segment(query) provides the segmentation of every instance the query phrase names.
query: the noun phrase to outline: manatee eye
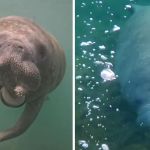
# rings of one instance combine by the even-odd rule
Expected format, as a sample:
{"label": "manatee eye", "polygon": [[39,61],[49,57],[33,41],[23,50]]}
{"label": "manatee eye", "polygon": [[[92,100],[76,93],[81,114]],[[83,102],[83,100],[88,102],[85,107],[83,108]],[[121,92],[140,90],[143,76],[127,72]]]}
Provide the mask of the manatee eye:
{"label": "manatee eye", "polygon": [[16,45],[15,51],[21,53],[25,52],[24,51],[24,50],[23,46],[19,45],[17,47]]}
{"label": "manatee eye", "polygon": [[37,57],[42,60],[45,59],[46,55],[46,49],[44,45],[42,43],[38,42],[36,44]]}
{"label": "manatee eye", "polygon": [[19,45],[18,48],[18,49],[22,50],[23,48],[23,47]]}
{"label": "manatee eye", "polygon": [[46,54],[46,53],[45,49],[42,48],[41,47],[38,51],[39,58],[43,60],[45,58]]}
{"label": "manatee eye", "polygon": [[42,60],[44,57],[45,57],[46,53],[44,49],[39,49],[39,55]]}

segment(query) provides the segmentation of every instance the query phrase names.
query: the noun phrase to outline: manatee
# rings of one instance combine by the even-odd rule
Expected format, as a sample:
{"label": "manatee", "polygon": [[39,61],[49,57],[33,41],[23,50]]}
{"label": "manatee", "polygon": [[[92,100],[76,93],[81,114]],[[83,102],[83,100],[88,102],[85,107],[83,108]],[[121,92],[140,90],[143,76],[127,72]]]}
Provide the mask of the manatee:
{"label": "manatee", "polygon": [[140,6],[137,5],[133,6],[134,14],[130,17],[125,26],[125,28],[122,28],[118,42],[118,47],[115,58],[115,62],[116,74],[118,74],[118,78],[121,86],[121,89],[122,93],[127,100],[127,101],[133,108],[137,114],[137,124],[141,126],[148,127],[150,127],[150,17],[149,19],[150,13],[150,6]]}
{"label": "manatee", "polygon": [[40,110],[44,101],[49,93],[57,87],[63,78],[65,70],[65,56],[64,51],[59,45],[55,38],[51,35],[47,33],[39,26],[29,19],[23,17],[17,16],[10,16],[6,17],[0,18],[0,96],[5,105],[11,107],[20,107],[25,105],[24,111],[22,113],[20,117],[17,121],[15,125],[5,130],[0,132],[0,141],[2,141],[16,137],[20,135],[26,131],[34,121]]}

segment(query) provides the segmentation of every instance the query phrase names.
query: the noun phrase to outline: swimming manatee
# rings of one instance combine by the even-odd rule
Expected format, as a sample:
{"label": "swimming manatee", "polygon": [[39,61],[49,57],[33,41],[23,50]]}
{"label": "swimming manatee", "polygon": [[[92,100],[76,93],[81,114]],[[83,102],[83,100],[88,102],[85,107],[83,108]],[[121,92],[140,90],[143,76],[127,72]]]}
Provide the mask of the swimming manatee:
{"label": "swimming manatee", "polygon": [[63,78],[65,70],[65,57],[63,49],[59,45],[53,36],[48,34],[32,21],[26,18],[17,16],[7,16],[9,17],[0,18],[0,91],[1,99],[5,105],[12,107],[19,107],[25,104],[25,108],[21,116],[18,120],[15,125],[10,128],[4,131],[0,132],[0,142],[20,135],[31,125],[38,114],[46,97],[48,93],[55,89]]}
{"label": "swimming manatee", "polygon": [[127,22],[126,26],[122,29],[119,40],[118,49],[116,53],[115,63],[116,69],[116,74],[118,74],[118,78],[120,83],[122,92],[123,94],[126,98],[129,103],[137,113],[137,124],[141,126],[150,127],[150,6],[133,6],[134,13],[131,17]]}

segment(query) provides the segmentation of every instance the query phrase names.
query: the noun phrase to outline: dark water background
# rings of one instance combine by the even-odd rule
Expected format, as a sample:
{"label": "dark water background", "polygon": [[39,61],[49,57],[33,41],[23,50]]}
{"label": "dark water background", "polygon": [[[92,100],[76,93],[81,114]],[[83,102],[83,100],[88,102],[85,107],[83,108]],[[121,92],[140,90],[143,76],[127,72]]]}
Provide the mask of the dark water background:
{"label": "dark water background", "polygon": [[[150,150],[150,129],[139,129],[135,122],[136,114],[131,107],[127,104],[125,100],[122,96],[120,92],[120,88],[117,79],[105,82],[101,77],[101,72],[105,69],[110,69],[114,72],[114,61],[115,53],[117,49],[117,41],[120,30],[123,30],[125,24],[129,18],[134,12],[129,8],[131,4],[150,5],[150,1],[142,0],[121,0],[117,1],[113,0],[76,0],[75,19],[76,19],[76,33],[75,37],[76,41],[76,46],[75,50],[76,58],[75,60],[76,64],[76,111],[76,150]],[[116,26],[118,30],[114,30]]]}
{"label": "dark water background", "polygon": [[[32,125],[30,129],[21,136],[17,138],[4,142],[0,143],[0,150],[72,150],[72,89],[71,91],[72,76],[71,54],[72,48],[72,1],[70,0],[0,0],[0,17],[11,15],[16,15],[25,16],[31,18],[40,25],[55,36],[65,50],[66,51],[67,67],[65,77],[63,81],[57,89],[53,93],[49,94],[49,100],[46,101],[39,115],[36,120]],[[10,127],[15,123],[15,121],[19,116],[23,109],[24,108],[14,109],[6,107],[1,103],[0,106],[0,130]]]}

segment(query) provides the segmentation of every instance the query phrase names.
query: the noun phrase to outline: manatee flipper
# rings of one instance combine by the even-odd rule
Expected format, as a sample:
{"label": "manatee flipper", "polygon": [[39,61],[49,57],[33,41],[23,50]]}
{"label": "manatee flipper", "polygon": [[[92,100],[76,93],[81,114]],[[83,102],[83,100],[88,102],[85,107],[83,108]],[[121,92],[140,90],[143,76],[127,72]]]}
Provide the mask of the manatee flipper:
{"label": "manatee flipper", "polygon": [[26,104],[25,108],[21,116],[13,127],[1,132],[0,133],[0,141],[2,141],[12,138],[16,137],[20,135],[28,129],[33,122],[36,117],[40,111],[41,108],[44,101],[43,102],[43,98],[41,98],[39,99],[34,101],[30,101],[32,102]]}

